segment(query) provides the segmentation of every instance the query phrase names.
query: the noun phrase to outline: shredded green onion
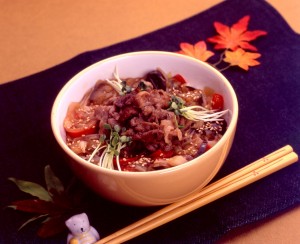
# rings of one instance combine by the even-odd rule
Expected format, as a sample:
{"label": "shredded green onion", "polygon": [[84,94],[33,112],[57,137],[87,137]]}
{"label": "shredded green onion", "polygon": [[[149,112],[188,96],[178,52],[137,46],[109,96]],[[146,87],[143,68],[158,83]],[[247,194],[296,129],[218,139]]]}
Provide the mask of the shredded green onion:
{"label": "shredded green onion", "polygon": [[207,122],[224,120],[221,117],[227,113],[229,109],[221,111],[211,110],[201,106],[186,106],[184,105],[184,101],[180,98],[176,96],[172,96],[170,103],[169,110],[173,110],[176,115],[180,115],[190,120],[197,121],[202,121]]}
{"label": "shredded green onion", "polygon": [[121,95],[123,95],[131,92],[132,90],[132,88],[126,84],[126,81],[122,81],[119,76],[118,71],[116,66],[114,73],[113,73],[115,80],[106,79],[107,82]]}
{"label": "shredded green onion", "polygon": [[99,151],[103,150],[99,159],[98,165],[104,168],[110,169],[114,169],[114,158],[116,158],[117,167],[120,172],[121,168],[119,160],[119,156],[121,151],[131,140],[131,138],[126,136],[120,136],[121,128],[117,125],[112,128],[109,124],[105,124],[103,128],[108,129],[111,131],[109,140],[105,141],[105,136],[101,136],[99,140],[99,144],[93,152],[90,157],[88,161],[90,162]]}

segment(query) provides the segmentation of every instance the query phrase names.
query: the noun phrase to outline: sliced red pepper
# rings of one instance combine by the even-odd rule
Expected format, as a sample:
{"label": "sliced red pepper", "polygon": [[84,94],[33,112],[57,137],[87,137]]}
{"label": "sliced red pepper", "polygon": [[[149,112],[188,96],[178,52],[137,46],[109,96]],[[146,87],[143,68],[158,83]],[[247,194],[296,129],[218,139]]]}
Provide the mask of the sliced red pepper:
{"label": "sliced red pepper", "polygon": [[73,128],[75,129],[65,127],[65,129],[67,133],[70,137],[75,138],[85,135],[93,134],[97,132],[97,121],[92,121],[92,123],[91,124],[90,122],[86,128]]}
{"label": "sliced red pepper", "polygon": [[136,161],[140,159],[140,156],[134,156],[136,157],[125,158],[121,158],[119,159],[120,165],[125,165],[132,162]]}
{"label": "sliced red pepper", "polygon": [[186,80],[184,79],[182,75],[178,74],[177,73],[174,77],[173,75],[173,79],[181,84],[186,84]]}
{"label": "sliced red pepper", "polygon": [[224,100],[222,95],[215,93],[214,95],[213,93],[212,100],[212,109],[217,110],[222,110],[224,107]]}
{"label": "sliced red pepper", "polygon": [[[134,157],[124,158],[120,158],[119,160],[120,166],[122,171],[136,171],[134,167],[131,167],[130,163],[133,162],[137,161],[142,157],[140,156],[136,156]],[[160,158],[169,158],[173,156],[174,155],[174,151],[168,151],[160,150],[160,149],[152,153],[149,157],[153,160]],[[116,168],[116,159],[114,159],[114,164]]]}
{"label": "sliced red pepper", "polygon": [[[140,156],[134,156],[136,157],[124,158],[119,158],[119,160],[120,166],[122,171],[135,171],[134,168],[129,165],[129,163],[134,162],[140,159]],[[115,157],[113,161],[114,163],[114,167],[117,168],[116,158]]]}
{"label": "sliced red pepper", "polygon": [[173,156],[174,155],[174,151],[173,150],[167,151],[165,151],[160,149],[156,151],[151,154],[150,156],[152,159],[163,158],[169,158]]}

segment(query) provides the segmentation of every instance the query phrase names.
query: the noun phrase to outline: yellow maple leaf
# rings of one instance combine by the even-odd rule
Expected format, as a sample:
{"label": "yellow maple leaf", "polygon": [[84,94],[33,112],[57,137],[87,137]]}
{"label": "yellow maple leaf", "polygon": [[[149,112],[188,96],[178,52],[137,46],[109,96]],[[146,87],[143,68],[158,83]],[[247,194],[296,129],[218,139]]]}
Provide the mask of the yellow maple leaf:
{"label": "yellow maple leaf", "polygon": [[262,55],[258,53],[248,52],[247,52],[241,48],[239,48],[234,51],[228,51],[230,50],[225,51],[225,56],[224,61],[231,64],[229,65],[232,66],[238,66],[243,69],[246,70],[250,69],[249,68],[249,66],[255,66],[260,64],[261,63],[254,59],[256,59],[260,57]]}
{"label": "yellow maple leaf", "polygon": [[199,60],[204,61],[205,61],[215,54],[207,49],[206,43],[203,41],[199,41],[194,45],[184,42],[185,43],[180,43],[180,47],[181,49],[178,53],[193,57]]}

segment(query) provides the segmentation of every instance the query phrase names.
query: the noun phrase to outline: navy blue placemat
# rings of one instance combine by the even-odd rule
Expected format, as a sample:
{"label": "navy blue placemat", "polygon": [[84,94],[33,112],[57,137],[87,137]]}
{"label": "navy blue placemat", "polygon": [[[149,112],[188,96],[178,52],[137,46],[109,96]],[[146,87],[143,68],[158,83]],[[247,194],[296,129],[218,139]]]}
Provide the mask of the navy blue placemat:
{"label": "navy blue placemat", "polygon": [[[237,69],[229,69],[223,72],[235,88],[240,104],[240,113],[237,131],[233,147],[224,165],[216,178],[222,177],[271,152],[287,144],[291,144],[296,152],[300,153],[300,44],[300,36],[293,32],[280,15],[266,1],[240,0],[228,0],[204,12],[178,23],[134,39],[101,49],[87,52],[79,55],[70,60],[42,72],[0,86],[0,112],[1,116],[0,177],[1,186],[0,191],[1,208],[0,215],[0,243],[65,243],[67,232],[49,239],[42,239],[36,236],[38,225],[33,223],[18,232],[18,227],[32,215],[2,208],[16,200],[29,197],[21,192],[6,178],[13,177],[44,184],[44,166],[50,164],[55,173],[65,182],[72,178],[64,157],[54,139],[50,126],[50,111],[55,97],[64,84],[80,70],[97,61],[110,56],[131,51],[152,50],[177,51],[181,42],[195,43],[215,35],[214,20],[230,26],[245,15],[251,15],[249,30],[267,30],[268,35],[256,41],[255,45],[261,54],[260,65],[252,68],[247,72]],[[232,229],[270,217],[285,210],[300,205],[300,167],[297,163],[264,179],[178,219],[132,240],[128,243],[213,243],[225,233]],[[156,208],[141,208],[122,206],[105,200],[87,191],[87,212],[93,225],[103,237],[153,212]]]}

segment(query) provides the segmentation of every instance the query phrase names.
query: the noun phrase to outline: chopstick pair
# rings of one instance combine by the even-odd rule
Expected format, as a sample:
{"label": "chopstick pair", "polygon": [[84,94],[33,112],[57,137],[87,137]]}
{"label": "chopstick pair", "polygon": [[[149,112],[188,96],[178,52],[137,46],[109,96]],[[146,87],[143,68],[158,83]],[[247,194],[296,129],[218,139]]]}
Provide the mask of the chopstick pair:
{"label": "chopstick pair", "polygon": [[96,244],[102,244],[107,243],[112,244],[116,244],[124,242],[160,226],[186,214],[209,203],[237,190],[254,182],[279,170],[297,161],[299,156],[294,152],[291,146],[287,145],[262,158],[219,180],[205,187],[199,192],[190,195],[177,202],[173,203],[146,217],[96,242]]}

